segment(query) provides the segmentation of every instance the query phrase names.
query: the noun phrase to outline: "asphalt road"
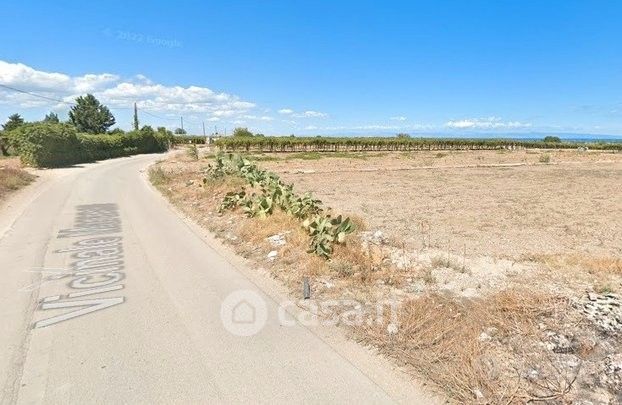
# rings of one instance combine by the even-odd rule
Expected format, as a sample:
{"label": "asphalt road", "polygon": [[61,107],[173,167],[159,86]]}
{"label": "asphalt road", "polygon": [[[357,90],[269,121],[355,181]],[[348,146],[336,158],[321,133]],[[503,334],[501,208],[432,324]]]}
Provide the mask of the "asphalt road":
{"label": "asphalt road", "polygon": [[288,318],[285,323],[277,292],[271,291],[269,280],[263,286],[176,213],[148,183],[143,172],[159,156],[145,155],[52,171],[8,207],[0,207],[0,321],[0,376],[3,403],[391,403],[428,403],[430,399],[411,386],[403,376],[365,350],[323,329],[304,326]]}

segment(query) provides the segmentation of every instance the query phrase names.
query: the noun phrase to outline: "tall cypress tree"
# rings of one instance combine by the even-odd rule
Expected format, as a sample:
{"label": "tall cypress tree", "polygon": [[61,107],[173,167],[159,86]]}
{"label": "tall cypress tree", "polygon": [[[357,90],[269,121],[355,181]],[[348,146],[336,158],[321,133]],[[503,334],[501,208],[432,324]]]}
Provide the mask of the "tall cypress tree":
{"label": "tall cypress tree", "polygon": [[138,131],[139,129],[139,123],[138,119],[137,106],[135,102],[134,104],[134,119],[133,121],[134,131]]}

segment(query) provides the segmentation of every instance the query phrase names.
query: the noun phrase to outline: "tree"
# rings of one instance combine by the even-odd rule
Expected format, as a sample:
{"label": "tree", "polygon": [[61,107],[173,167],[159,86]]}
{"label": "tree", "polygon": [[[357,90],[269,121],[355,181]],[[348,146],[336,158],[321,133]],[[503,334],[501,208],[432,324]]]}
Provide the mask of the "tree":
{"label": "tree", "polygon": [[10,153],[8,153],[8,149],[6,143],[5,136],[3,132],[0,132],[0,156],[6,156]]}
{"label": "tree", "polygon": [[7,122],[3,125],[3,129],[6,131],[10,131],[17,128],[22,125],[24,124],[24,120],[20,115],[16,113],[9,116]]}
{"label": "tree", "polygon": [[60,121],[57,114],[53,112],[50,112],[48,115],[47,113],[43,120],[43,122],[50,123],[60,123]]}
{"label": "tree", "polygon": [[138,117],[137,106],[135,102],[134,105],[134,112],[133,123],[133,127],[134,131],[138,131],[139,129],[139,122]]}
{"label": "tree", "polygon": [[76,98],[76,105],[72,107],[69,112],[70,122],[81,132],[96,134],[105,133],[116,121],[114,117],[108,108],[100,103],[92,94]]}
{"label": "tree", "polygon": [[125,133],[125,131],[120,128],[114,128],[113,130],[109,131],[109,134],[112,135],[124,135]]}
{"label": "tree", "polygon": [[178,135],[183,135],[187,134],[187,131],[185,129],[181,128],[176,128],[174,131],[175,134]]}
{"label": "tree", "polygon": [[233,134],[234,137],[252,137],[253,135],[253,133],[246,128],[238,127],[234,129]]}
{"label": "tree", "polygon": [[155,132],[152,127],[148,125],[144,125],[140,130],[141,133],[144,134],[152,134]]}
{"label": "tree", "polygon": [[402,139],[406,138],[410,138],[410,135],[406,133],[399,133],[395,136],[398,138]]}
{"label": "tree", "polygon": [[561,143],[561,139],[557,136],[546,136],[543,140],[544,142],[549,143]]}

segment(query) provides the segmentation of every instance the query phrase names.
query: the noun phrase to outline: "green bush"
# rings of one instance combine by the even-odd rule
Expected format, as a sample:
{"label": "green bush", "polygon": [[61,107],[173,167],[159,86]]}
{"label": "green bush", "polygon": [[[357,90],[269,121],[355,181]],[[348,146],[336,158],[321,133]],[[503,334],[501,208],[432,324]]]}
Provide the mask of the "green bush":
{"label": "green bush", "polygon": [[560,143],[562,142],[559,136],[546,136],[545,138],[544,136],[543,142],[548,143]]}
{"label": "green bush", "polygon": [[173,144],[205,144],[206,142],[206,137],[204,136],[186,135],[173,135],[172,139],[171,140]]}
{"label": "green bush", "polygon": [[17,150],[24,163],[40,167],[55,167],[131,155],[133,154],[162,152],[168,149],[169,139],[166,133],[156,132],[149,127],[145,127],[139,131],[134,131],[123,134],[103,134],[99,135],[87,134],[78,134],[74,126],[67,124],[37,123],[24,125],[8,134],[9,145]]}
{"label": "green bush", "polygon": [[10,146],[17,150],[23,162],[34,166],[47,167],[61,166],[71,164],[76,162],[76,156],[81,155],[81,144],[76,129],[72,125],[66,124],[40,123],[34,123],[30,124],[25,124],[14,130],[9,132],[8,136]]}
{"label": "green bush", "polygon": [[255,135],[250,131],[246,128],[238,127],[234,129],[233,134],[234,137],[252,137]]}

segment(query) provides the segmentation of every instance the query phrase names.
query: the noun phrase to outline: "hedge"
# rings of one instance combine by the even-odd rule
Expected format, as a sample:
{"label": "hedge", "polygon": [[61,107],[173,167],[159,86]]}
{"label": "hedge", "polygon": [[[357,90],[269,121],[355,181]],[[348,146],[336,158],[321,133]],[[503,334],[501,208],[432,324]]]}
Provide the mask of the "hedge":
{"label": "hedge", "polygon": [[207,137],[205,136],[191,135],[173,135],[172,142],[175,144],[205,144],[206,142]]}
{"label": "hedge", "polygon": [[12,148],[16,150],[24,163],[39,167],[55,167],[87,162],[136,154],[162,152],[168,149],[169,137],[164,133],[153,131],[150,127],[124,134],[109,134],[95,135],[78,133],[72,125],[66,124],[44,123],[33,123],[24,125],[8,134],[8,141]]}

